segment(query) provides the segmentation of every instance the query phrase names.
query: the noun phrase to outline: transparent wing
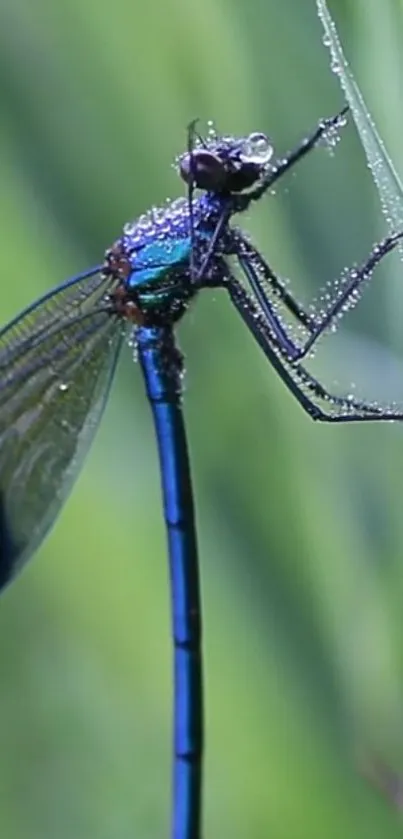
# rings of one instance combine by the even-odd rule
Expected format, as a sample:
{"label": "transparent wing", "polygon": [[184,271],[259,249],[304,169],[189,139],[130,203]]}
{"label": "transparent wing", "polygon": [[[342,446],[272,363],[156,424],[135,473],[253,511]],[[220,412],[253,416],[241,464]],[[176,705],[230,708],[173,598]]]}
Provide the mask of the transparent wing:
{"label": "transparent wing", "polygon": [[0,333],[0,587],[6,583],[35,550],[54,520],[75,478],[95,432],[105,404],[122,340],[123,333],[121,320],[111,312],[107,297],[113,282],[94,269],[50,293],[24,312]]}

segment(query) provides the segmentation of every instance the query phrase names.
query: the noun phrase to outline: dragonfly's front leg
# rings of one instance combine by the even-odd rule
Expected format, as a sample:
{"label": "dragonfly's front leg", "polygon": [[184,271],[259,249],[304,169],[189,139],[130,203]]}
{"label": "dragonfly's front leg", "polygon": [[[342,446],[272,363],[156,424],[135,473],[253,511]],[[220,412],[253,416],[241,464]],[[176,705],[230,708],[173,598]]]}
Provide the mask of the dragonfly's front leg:
{"label": "dragonfly's front leg", "polygon": [[259,200],[282,176],[321,142],[336,132],[346,124],[346,116],[349,110],[349,106],[347,104],[340,112],[333,117],[321,120],[315,130],[298,144],[297,147],[283,157],[276,160],[271,166],[267,174],[257,187],[247,194],[248,204],[252,201]]}

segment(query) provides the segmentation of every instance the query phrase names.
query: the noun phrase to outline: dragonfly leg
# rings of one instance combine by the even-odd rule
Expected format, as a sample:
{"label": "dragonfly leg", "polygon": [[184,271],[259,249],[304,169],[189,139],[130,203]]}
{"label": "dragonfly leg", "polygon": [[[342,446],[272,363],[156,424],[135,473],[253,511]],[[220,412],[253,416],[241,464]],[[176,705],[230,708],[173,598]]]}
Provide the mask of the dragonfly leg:
{"label": "dragonfly leg", "polygon": [[239,258],[240,252],[255,269],[254,275],[258,280],[255,291],[255,285],[251,286],[261,308],[265,312],[268,301],[267,292],[262,286],[260,275],[265,281],[270,290],[274,292],[274,300],[279,299],[291,315],[310,332],[314,329],[315,321],[313,314],[308,312],[286,285],[285,281],[274,272],[257,248],[237,230],[229,250],[230,254]]}
{"label": "dragonfly leg", "polygon": [[273,187],[277,180],[281,177],[298,162],[302,159],[325,138],[344,126],[346,122],[346,116],[349,110],[349,106],[347,104],[342,110],[333,117],[321,120],[313,132],[300,142],[297,147],[283,157],[278,159],[270,168],[265,178],[261,181],[257,187],[247,194],[247,198],[251,201],[259,200],[266,191]]}
{"label": "dragonfly leg", "polygon": [[190,265],[190,275],[192,279],[195,274],[194,256],[195,248],[195,231],[193,205],[193,198],[195,186],[194,167],[194,148],[196,133],[197,118],[189,123],[187,131],[187,148],[190,164],[190,170],[191,176],[188,181],[188,198],[189,222],[191,242]]}
{"label": "dragonfly leg", "polygon": [[251,297],[234,277],[230,277],[226,286],[235,307],[267,358],[286,386],[301,406],[312,419],[323,422],[342,423],[364,421],[403,421],[403,411],[393,405],[385,406],[345,396],[333,395],[300,364],[288,360],[273,340],[271,332],[264,317]]}
{"label": "dragonfly leg", "polygon": [[[283,352],[293,361],[300,360],[309,353],[316,341],[331,325],[336,323],[358,301],[362,284],[368,279],[379,262],[400,243],[403,237],[403,232],[386,237],[373,248],[367,259],[360,267],[351,269],[337,289],[336,285],[334,297],[327,309],[318,317],[308,314],[288,290],[256,249],[247,242],[242,236],[238,237],[237,257],[241,268],[247,279],[264,316]],[[282,301],[286,307],[308,331],[308,337],[302,345],[298,346],[290,337],[273,308],[273,302],[269,298],[262,282],[262,277]]]}

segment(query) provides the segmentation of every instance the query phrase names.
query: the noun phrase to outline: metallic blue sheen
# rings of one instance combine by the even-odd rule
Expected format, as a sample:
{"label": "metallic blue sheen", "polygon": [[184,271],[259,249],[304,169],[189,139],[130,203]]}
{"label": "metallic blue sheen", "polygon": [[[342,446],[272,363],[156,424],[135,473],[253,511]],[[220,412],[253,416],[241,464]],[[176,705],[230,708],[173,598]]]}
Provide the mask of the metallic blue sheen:
{"label": "metallic blue sheen", "polygon": [[191,241],[190,236],[182,239],[171,239],[154,242],[143,246],[139,251],[135,251],[131,256],[130,261],[133,271],[128,282],[128,289],[133,289],[152,281],[158,281],[166,270],[189,259],[191,250]]}
{"label": "metallic blue sheen", "polygon": [[188,450],[181,403],[182,393],[182,358],[175,344],[171,326],[138,328],[136,336],[139,360],[143,371],[147,394],[152,410],[158,444],[164,511],[167,532],[170,568],[174,649],[174,750],[175,754],[172,839],[199,839],[200,833],[202,785],[201,780],[202,767],[201,760],[203,743],[201,628],[201,611],[196,530]]}

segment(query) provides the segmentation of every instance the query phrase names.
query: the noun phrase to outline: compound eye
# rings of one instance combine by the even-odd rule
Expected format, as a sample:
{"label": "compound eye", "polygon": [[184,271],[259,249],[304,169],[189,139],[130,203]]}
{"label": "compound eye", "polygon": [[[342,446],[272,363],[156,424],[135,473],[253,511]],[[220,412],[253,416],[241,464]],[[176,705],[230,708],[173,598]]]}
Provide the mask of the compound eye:
{"label": "compound eye", "polygon": [[240,153],[240,158],[242,162],[262,166],[267,164],[271,158],[274,152],[273,146],[268,138],[265,134],[258,132],[252,132],[244,141]]}
{"label": "compound eye", "polygon": [[197,149],[190,153],[185,154],[180,160],[179,169],[182,179],[188,184],[192,183],[198,188],[206,190],[218,190],[223,187],[227,178],[227,172],[220,158],[205,149]]}

